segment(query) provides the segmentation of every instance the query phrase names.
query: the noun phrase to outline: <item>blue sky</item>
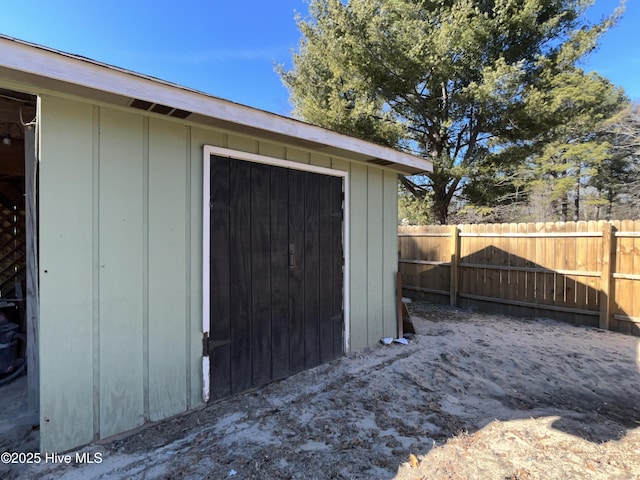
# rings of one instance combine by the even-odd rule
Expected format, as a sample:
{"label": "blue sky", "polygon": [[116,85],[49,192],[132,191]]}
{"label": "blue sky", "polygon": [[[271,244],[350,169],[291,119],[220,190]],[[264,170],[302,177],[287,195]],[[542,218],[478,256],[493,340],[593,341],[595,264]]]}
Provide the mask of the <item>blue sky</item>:
{"label": "blue sky", "polygon": [[[290,64],[290,50],[297,46],[300,35],[294,20],[295,11],[305,15],[309,6],[305,0],[246,0],[242,1],[214,0],[149,1],[125,0],[33,0],[27,4],[13,3],[14,9],[4,5],[0,20],[0,33],[67,52],[73,53],[173,82],[243,104],[284,115],[289,115],[288,93],[274,70],[274,63]],[[585,70],[596,70],[624,88],[632,99],[640,100],[640,0],[628,0],[626,13],[620,23],[603,37],[600,49],[582,65]],[[596,21],[610,12],[618,5],[618,0],[597,0],[588,17]]]}

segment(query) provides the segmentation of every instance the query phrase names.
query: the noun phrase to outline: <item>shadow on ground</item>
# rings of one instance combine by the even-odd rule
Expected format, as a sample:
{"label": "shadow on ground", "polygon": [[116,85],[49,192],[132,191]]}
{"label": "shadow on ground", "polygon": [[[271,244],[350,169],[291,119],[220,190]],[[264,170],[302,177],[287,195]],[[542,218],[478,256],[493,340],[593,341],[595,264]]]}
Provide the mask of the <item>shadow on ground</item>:
{"label": "shadow on ground", "polygon": [[[435,467],[454,461],[453,470],[460,472],[463,461],[478,463],[482,452],[505,463],[497,476],[474,471],[476,478],[504,478],[515,471],[508,458],[518,458],[511,442],[521,441],[521,452],[548,471],[559,468],[573,445],[606,459],[603,446],[617,452],[617,441],[639,432],[640,394],[637,358],[637,338],[545,320],[534,321],[448,309],[424,304],[412,305],[417,335],[406,345],[380,345],[299,374],[256,391],[241,394],[111,441],[87,446],[82,451],[102,454],[102,465],[40,466],[10,470],[3,478],[84,479],[153,478],[189,479],[226,478],[235,471],[238,478],[305,479],[362,479],[397,478],[466,478],[457,474],[429,475],[404,465],[411,453]],[[635,466],[640,439],[614,460],[625,467],[627,459]],[[444,455],[440,461],[436,454],[456,442],[462,448],[460,456]],[[466,448],[472,444],[486,449],[471,457]],[[610,470],[612,464],[600,463]]]}

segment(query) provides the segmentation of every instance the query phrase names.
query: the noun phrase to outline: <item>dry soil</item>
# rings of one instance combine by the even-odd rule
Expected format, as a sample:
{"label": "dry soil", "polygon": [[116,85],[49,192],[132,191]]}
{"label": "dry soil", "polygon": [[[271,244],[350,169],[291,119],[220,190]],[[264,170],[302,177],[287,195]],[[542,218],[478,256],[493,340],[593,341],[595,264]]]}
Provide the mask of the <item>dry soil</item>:
{"label": "dry soil", "polygon": [[88,479],[448,479],[640,479],[640,380],[638,338],[541,319],[528,320],[469,312],[415,303],[411,307],[417,333],[407,344],[378,345],[254,391],[230,398],[105,443],[91,444],[78,452],[103,456],[100,464],[12,466],[1,478]]}

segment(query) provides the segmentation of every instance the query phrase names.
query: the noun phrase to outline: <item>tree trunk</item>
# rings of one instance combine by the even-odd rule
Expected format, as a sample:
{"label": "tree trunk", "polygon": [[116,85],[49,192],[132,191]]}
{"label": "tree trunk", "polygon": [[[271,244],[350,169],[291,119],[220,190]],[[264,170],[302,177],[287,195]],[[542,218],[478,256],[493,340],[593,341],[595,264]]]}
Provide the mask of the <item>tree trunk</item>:
{"label": "tree trunk", "polygon": [[605,216],[605,220],[609,221],[611,220],[612,208],[614,197],[613,189],[608,189],[607,196],[607,203]]}
{"label": "tree trunk", "polygon": [[440,175],[433,173],[435,174],[428,175],[431,181],[433,192],[432,212],[437,222],[442,225],[446,225],[448,220],[448,213],[451,197],[450,186],[448,186],[448,179],[445,175]]}
{"label": "tree trunk", "polygon": [[568,220],[568,199],[566,194],[562,197],[561,204],[561,221],[563,222],[567,222]]}
{"label": "tree trunk", "polygon": [[446,225],[448,220],[448,213],[449,203],[446,199],[446,190],[437,192],[434,187],[434,195],[432,207],[432,210],[434,217],[438,223],[442,225]]}

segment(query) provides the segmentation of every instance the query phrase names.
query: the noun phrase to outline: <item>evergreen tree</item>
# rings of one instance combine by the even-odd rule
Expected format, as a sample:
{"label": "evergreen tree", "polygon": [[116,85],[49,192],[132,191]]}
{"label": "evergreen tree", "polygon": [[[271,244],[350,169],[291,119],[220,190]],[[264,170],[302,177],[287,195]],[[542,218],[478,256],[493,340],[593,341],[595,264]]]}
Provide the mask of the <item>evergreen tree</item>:
{"label": "evergreen tree", "polygon": [[629,104],[615,116],[601,124],[599,134],[609,142],[611,147],[607,156],[598,166],[589,183],[593,187],[597,189],[599,196],[596,205],[604,207],[604,218],[608,220],[614,218],[614,207],[617,207],[617,218],[640,218],[640,104]]}
{"label": "evergreen tree", "polygon": [[600,77],[585,74],[576,63],[596,46],[599,36],[621,16],[621,7],[601,23],[588,24],[582,15],[593,0],[348,0],[310,0],[309,18],[297,18],[302,38],[291,69],[278,68],[284,83],[289,88],[295,115],[309,122],[420,155],[434,161],[434,171],[424,177],[403,178],[406,189],[421,198],[431,197],[432,215],[439,223],[446,223],[455,194],[487,205],[518,192],[518,166],[537,155],[549,141],[579,143],[582,135],[562,132],[567,121],[599,109],[597,95],[565,96],[567,80],[576,91],[609,89],[610,84]]}
{"label": "evergreen tree", "polygon": [[542,182],[549,187],[549,197],[560,221],[580,220],[581,204],[584,190],[594,176],[611,157],[611,149],[610,136],[601,134],[601,124],[618,112],[625,103],[626,99],[622,92],[605,79],[594,73],[587,75],[575,69],[555,76],[552,80],[558,84],[548,89],[548,104],[559,120],[557,124],[541,135],[540,152],[532,158],[536,182]]}

